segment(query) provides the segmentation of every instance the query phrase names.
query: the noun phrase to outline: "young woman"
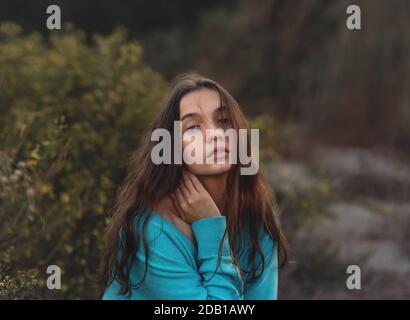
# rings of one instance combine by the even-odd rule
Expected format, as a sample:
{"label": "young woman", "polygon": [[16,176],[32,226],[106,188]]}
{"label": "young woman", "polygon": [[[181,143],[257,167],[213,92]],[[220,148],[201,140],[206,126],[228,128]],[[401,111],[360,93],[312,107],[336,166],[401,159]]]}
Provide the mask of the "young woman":
{"label": "young woman", "polygon": [[[103,299],[191,299],[195,300],[244,299],[277,299],[278,267],[287,261],[288,244],[279,223],[277,207],[262,167],[255,175],[240,175],[241,164],[228,163],[228,154],[234,150],[216,148],[217,142],[227,137],[219,133],[229,129],[248,129],[247,123],[236,100],[221,85],[194,72],[178,76],[172,83],[172,89],[162,111],[142,145],[135,153],[130,164],[129,173],[117,196],[114,214],[109,225],[106,244],[101,261],[101,295]],[[162,128],[174,133],[174,121],[182,121],[182,151],[189,145],[186,136],[195,132],[203,133],[203,149],[213,151],[208,154],[195,146],[193,154],[200,152],[204,163],[157,164],[152,161],[151,152],[158,142],[152,141],[151,134],[155,129]],[[207,135],[207,129],[214,129],[215,134]],[[213,164],[206,162],[207,158],[214,158]],[[171,151],[178,141],[172,140]]]}

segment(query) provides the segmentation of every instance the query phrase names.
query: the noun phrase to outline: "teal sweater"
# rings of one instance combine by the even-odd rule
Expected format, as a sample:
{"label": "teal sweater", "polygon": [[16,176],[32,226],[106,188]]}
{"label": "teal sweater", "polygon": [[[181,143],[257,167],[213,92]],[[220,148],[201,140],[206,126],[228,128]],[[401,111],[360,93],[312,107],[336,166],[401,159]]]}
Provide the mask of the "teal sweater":
{"label": "teal sweater", "polygon": [[[132,289],[130,297],[118,295],[119,283],[115,280],[107,287],[103,296],[103,300],[124,299],[139,299],[214,300],[233,300],[264,299],[269,300],[277,298],[278,272],[276,241],[272,241],[267,232],[261,233],[260,243],[265,256],[265,266],[263,274],[254,282],[243,284],[241,277],[231,258],[228,235],[225,236],[222,248],[221,264],[217,268],[219,245],[227,224],[225,216],[216,216],[203,218],[192,223],[191,227],[198,244],[197,246],[171,222],[162,216],[158,212],[152,211],[147,221],[146,234],[149,249],[148,268],[145,280],[140,287]],[[145,254],[141,240],[136,252],[136,257],[130,272],[130,279],[132,284],[138,283],[143,276],[145,265]],[[241,243],[241,250],[237,253],[241,267],[246,270],[251,269],[247,260],[251,243],[248,234],[243,232],[238,236]],[[261,258],[257,253],[256,258],[257,266],[261,267]],[[141,224],[136,223],[138,227],[142,229]]]}

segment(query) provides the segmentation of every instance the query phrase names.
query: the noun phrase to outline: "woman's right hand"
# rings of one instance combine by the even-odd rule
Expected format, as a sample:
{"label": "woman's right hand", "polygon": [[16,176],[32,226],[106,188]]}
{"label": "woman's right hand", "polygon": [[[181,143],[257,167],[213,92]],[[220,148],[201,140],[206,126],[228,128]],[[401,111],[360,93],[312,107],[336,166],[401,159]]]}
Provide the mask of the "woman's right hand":
{"label": "woman's right hand", "polygon": [[171,198],[181,219],[190,224],[202,218],[213,216],[221,216],[219,209],[210,195],[196,176],[188,171],[184,169],[181,183],[174,193],[171,194]]}

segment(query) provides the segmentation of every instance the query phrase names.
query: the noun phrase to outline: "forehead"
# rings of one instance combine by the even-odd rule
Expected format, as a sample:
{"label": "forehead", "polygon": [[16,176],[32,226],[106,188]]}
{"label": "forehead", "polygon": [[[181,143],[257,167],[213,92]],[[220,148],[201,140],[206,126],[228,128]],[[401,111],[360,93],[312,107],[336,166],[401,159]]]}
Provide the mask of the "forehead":
{"label": "forehead", "polygon": [[181,98],[180,103],[180,112],[181,118],[184,114],[191,113],[199,113],[206,114],[211,113],[220,107],[221,101],[220,103],[220,98],[219,93],[215,90],[204,88],[200,88],[202,89],[195,90],[186,94]]}

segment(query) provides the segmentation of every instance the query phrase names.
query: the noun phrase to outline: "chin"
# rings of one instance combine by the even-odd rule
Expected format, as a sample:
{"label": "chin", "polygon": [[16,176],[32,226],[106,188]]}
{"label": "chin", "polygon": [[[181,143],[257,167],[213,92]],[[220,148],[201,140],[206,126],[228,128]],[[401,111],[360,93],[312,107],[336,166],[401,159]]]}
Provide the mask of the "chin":
{"label": "chin", "polygon": [[193,165],[189,166],[189,170],[194,174],[198,176],[205,175],[220,175],[228,173],[232,167],[232,165],[230,164],[205,164],[201,165]]}

